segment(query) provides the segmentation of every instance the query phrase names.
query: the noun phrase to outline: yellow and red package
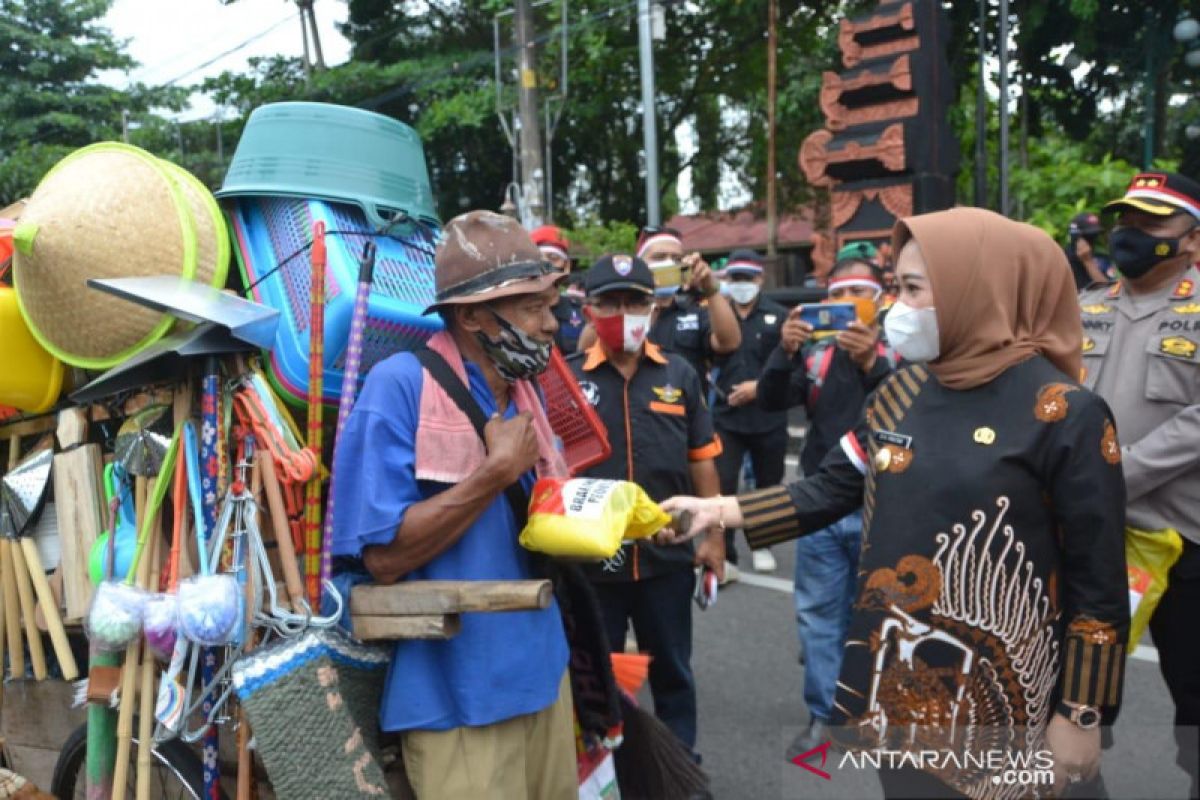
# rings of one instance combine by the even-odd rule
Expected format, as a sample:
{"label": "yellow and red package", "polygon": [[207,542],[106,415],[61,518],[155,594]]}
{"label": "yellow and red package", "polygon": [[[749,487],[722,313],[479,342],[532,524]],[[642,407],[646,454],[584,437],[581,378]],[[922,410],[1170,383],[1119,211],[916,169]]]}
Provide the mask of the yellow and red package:
{"label": "yellow and red package", "polygon": [[624,540],[650,537],[671,522],[671,518],[638,485],[632,482],[586,478],[546,478],[536,482],[530,504],[528,522],[518,541],[526,549],[559,557],[601,560],[614,556]]}

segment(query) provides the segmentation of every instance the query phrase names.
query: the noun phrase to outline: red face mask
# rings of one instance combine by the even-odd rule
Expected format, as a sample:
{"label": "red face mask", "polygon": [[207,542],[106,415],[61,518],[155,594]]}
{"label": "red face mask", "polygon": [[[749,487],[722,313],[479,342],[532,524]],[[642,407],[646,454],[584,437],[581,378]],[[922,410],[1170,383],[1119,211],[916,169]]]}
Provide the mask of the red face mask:
{"label": "red face mask", "polygon": [[585,310],[601,341],[612,351],[634,353],[639,351],[648,334],[651,320],[651,314],[640,315],[620,314],[604,317],[596,316],[589,308]]}

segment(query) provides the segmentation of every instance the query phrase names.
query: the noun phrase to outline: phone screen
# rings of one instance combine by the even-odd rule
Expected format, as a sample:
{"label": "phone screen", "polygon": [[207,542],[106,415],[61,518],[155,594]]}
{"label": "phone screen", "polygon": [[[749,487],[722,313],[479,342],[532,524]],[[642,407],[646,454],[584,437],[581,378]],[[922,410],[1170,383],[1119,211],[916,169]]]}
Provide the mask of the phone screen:
{"label": "phone screen", "polygon": [[847,329],[850,323],[858,318],[857,307],[852,303],[822,303],[818,304],[800,304],[800,320],[810,324],[815,331],[838,331]]}

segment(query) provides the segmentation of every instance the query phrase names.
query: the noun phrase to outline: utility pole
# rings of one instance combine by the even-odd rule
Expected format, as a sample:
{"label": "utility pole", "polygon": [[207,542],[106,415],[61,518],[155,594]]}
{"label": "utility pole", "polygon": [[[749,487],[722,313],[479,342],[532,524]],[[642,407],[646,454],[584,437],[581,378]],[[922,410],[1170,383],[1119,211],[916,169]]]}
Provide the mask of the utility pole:
{"label": "utility pole", "polygon": [[985,82],[987,46],[987,0],[979,0],[978,63],[978,82],[975,115],[974,205],[981,208],[988,208],[987,187],[987,97]]}
{"label": "utility pole", "polygon": [[768,0],[767,81],[767,164],[766,187],[767,259],[771,267],[772,276],[778,283],[780,276],[777,262],[777,250],[778,228],[776,185],[776,132],[777,80],[777,0]]}
{"label": "utility pole", "polygon": [[519,72],[518,107],[520,123],[519,136],[522,193],[528,205],[530,224],[535,227],[543,223],[545,214],[543,150],[541,139],[539,102],[538,101],[535,40],[531,10],[529,0],[515,0],[515,27],[519,54],[518,68]]}
{"label": "utility pole", "polygon": [[1009,145],[1009,84],[1008,67],[1009,45],[1009,0],[1000,0],[999,43],[1000,123],[999,140],[999,213],[1007,217],[1010,213],[1009,192],[1009,164],[1010,160]]}
{"label": "utility pole", "polygon": [[637,4],[642,103],[646,178],[646,223],[651,226],[661,225],[661,211],[659,193],[658,151],[655,106],[655,93],[650,0],[639,0]]}

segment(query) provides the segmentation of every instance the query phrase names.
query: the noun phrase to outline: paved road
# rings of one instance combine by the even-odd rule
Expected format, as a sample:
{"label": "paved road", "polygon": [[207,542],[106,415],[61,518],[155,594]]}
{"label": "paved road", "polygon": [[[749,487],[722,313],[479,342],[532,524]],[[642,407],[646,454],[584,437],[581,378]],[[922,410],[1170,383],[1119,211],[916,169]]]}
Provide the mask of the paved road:
{"label": "paved road", "polygon": [[[801,694],[802,669],[797,662],[798,651],[790,591],[794,545],[774,548],[780,567],[770,580],[726,586],[715,608],[695,615],[694,664],[699,688],[700,740],[698,745],[716,797],[725,800],[792,798],[880,798],[877,779],[869,772],[833,771],[829,782],[785,761],[785,748],[808,721]],[[1116,745],[1106,753],[1103,772],[1113,800],[1149,800],[1187,797],[1187,780],[1175,765],[1170,725],[1172,705],[1155,662],[1134,658],[1129,661],[1124,709],[1115,730]],[[749,564],[748,553],[743,552],[742,564]]]}

